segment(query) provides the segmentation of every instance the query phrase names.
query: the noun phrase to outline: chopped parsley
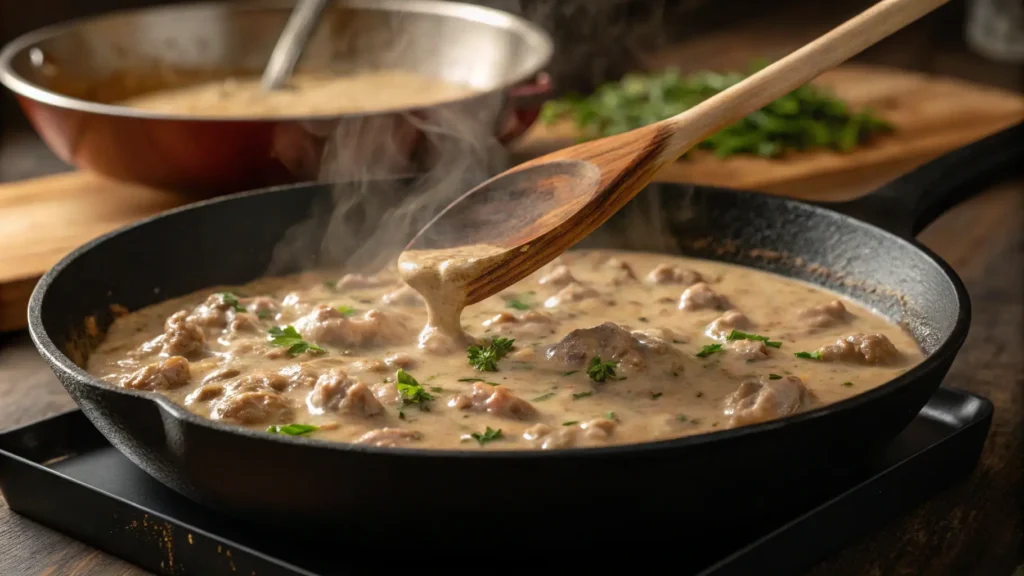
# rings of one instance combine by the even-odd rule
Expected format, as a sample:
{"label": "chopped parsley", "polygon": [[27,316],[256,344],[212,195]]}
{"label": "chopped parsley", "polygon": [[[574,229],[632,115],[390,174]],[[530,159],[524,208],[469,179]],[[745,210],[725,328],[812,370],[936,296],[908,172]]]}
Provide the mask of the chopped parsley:
{"label": "chopped parsley", "polygon": [[562,426],[572,426],[578,424],[578,421],[567,421],[562,423]]}
{"label": "chopped parsley", "polygon": [[590,378],[596,382],[604,382],[608,379],[617,380],[621,380],[625,378],[616,376],[615,369],[618,365],[618,361],[614,361],[602,362],[599,356],[595,356],[591,360],[587,368],[587,373]]}
{"label": "chopped parsley", "polygon": [[437,386],[434,386],[430,388],[432,392],[440,393],[444,391],[445,390],[441,387]]}
{"label": "chopped parsley", "polygon": [[842,383],[842,386],[847,387],[852,387],[853,385],[853,383],[848,381]]}
{"label": "chopped parsley", "polygon": [[298,436],[310,433],[317,430],[318,426],[303,424],[296,424],[283,425],[273,425],[268,427],[266,431],[273,434],[284,434],[292,436]]}
{"label": "chopped parsley", "polygon": [[524,300],[516,298],[513,298],[506,300],[506,307],[512,309],[523,311],[531,309],[531,305],[525,302]]}
{"label": "chopped parsley", "polygon": [[613,411],[612,412],[608,412],[605,414],[605,418],[609,420],[616,421],[618,421],[618,417],[616,413]]}
{"label": "chopped parsley", "polygon": [[687,417],[684,415],[679,415],[678,417],[677,415],[677,420],[681,422],[685,422],[687,421]]}
{"label": "chopped parsley", "polygon": [[344,316],[347,317],[354,315],[356,312],[355,308],[345,305],[340,305],[334,308]]}
{"label": "chopped parsley", "polygon": [[330,281],[324,281],[323,284],[324,287],[331,291],[337,291],[337,289],[336,282]]}
{"label": "chopped parsley", "polygon": [[469,435],[474,439],[482,446],[487,443],[501,438],[503,437],[501,429],[494,430],[488,426],[483,433],[475,432]]}
{"label": "chopped parsley", "polygon": [[232,307],[235,311],[240,312],[247,312],[247,308],[241,304],[236,295],[230,292],[222,292],[218,294],[223,298],[225,303]]}
{"label": "chopped parsley", "polygon": [[716,352],[720,352],[722,348],[722,344],[716,344],[712,344],[703,346],[700,351],[696,355],[696,357],[701,358],[705,358]]}
{"label": "chopped parsley", "polygon": [[770,380],[775,380],[782,379],[782,376],[777,374],[772,373],[768,375],[768,376]]}
{"label": "chopped parsley", "polygon": [[562,376],[569,376],[579,372],[579,370],[571,370],[562,373]]}
{"label": "chopped parsley", "polygon": [[732,330],[726,339],[730,341],[737,340],[748,340],[764,342],[766,346],[777,348],[781,347],[782,343],[778,341],[771,341],[769,337],[741,332],[736,330]]}
{"label": "chopped parsley", "polygon": [[434,396],[429,393],[420,385],[416,379],[402,369],[398,369],[396,373],[396,386],[402,399],[405,404],[417,404],[422,410],[429,411],[426,402],[434,400]]}
{"label": "chopped parsley", "polygon": [[468,382],[472,383],[475,382],[479,382],[487,384],[493,386],[497,386],[501,384],[485,380],[480,378],[471,377],[469,378],[461,378],[457,380],[460,382]]}
{"label": "chopped parsley", "polygon": [[262,310],[257,313],[257,317],[260,319],[270,319],[274,317],[274,313],[268,310]]}
{"label": "chopped parsley", "polygon": [[659,398],[664,394],[660,392],[652,392],[651,395],[651,399],[654,400],[658,399]]}
{"label": "chopped parsley", "polygon": [[593,391],[587,391],[583,392],[577,393],[572,394],[573,399],[576,400],[590,396],[593,394]]}
{"label": "chopped parsley", "polygon": [[277,326],[270,328],[269,332],[271,345],[279,347],[287,347],[289,355],[294,356],[308,351],[313,352],[325,352],[324,349],[314,344],[304,341],[302,337],[293,326],[289,326],[283,327]]}
{"label": "chopped parsley", "polygon": [[480,371],[489,371],[493,372],[497,371],[497,362],[503,358],[513,347],[514,340],[500,337],[494,339],[485,346],[469,346],[467,349],[469,364]]}
{"label": "chopped parsley", "polygon": [[821,351],[816,351],[812,352],[797,352],[793,355],[798,358],[818,360],[822,359],[821,358]]}
{"label": "chopped parsley", "polygon": [[555,392],[549,392],[537,397],[536,397],[531,400],[534,402],[538,402],[546,400],[551,398],[555,396]]}

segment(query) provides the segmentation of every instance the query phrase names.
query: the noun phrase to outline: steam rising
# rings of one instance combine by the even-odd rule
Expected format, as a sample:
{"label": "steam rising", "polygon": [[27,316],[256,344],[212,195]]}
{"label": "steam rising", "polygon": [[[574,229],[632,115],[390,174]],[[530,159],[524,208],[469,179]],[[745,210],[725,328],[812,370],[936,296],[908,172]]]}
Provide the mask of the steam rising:
{"label": "steam rising", "polygon": [[[319,180],[334,184],[330,206],[316,206],[309,220],[294,226],[276,248],[267,273],[271,275],[314,265],[341,266],[347,271],[372,272],[391,265],[411,238],[450,203],[476,185],[507,167],[507,154],[494,135],[494,120],[502,99],[491,96],[482,96],[471,101],[410,113],[371,116],[343,121],[330,136],[324,150]],[[311,254],[320,256],[316,262],[311,261]]]}

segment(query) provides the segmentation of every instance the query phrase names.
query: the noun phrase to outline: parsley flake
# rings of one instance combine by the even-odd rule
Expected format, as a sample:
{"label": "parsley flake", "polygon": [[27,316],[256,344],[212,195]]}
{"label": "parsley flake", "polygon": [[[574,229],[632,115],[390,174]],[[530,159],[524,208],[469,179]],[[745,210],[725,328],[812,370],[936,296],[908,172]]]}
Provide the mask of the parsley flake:
{"label": "parsley flake", "polygon": [[289,355],[294,356],[306,352],[326,352],[323,348],[314,344],[304,341],[302,337],[293,326],[282,327],[278,326],[272,327],[269,331],[271,345],[279,347],[287,347]]}
{"label": "parsley flake", "polygon": [[722,348],[722,344],[710,344],[702,347],[700,351],[696,355],[696,357],[701,358],[705,358],[716,352],[720,352]]}
{"label": "parsley flake", "polygon": [[847,387],[852,387],[853,385],[853,383],[848,381],[842,383],[842,386]]}
{"label": "parsley flake", "polygon": [[577,393],[572,394],[573,399],[576,400],[590,396],[593,394],[593,391],[587,391],[583,392]]}
{"label": "parsley flake", "polygon": [[560,375],[565,376],[569,376],[579,372],[579,370],[571,370],[569,371],[564,372]]}
{"label": "parsley flake", "polygon": [[782,376],[777,374],[776,374],[773,373],[768,376],[770,380],[775,380],[782,379]]}
{"label": "parsley flake", "polygon": [[793,355],[798,358],[818,360],[822,359],[821,358],[821,351],[816,351],[812,352],[797,352]]}
{"label": "parsley flake", "polygon": [[429,411],[426,402],[434,400],[434,396],[426,391],[418,382],[416,379],[402,369],[398,369],[396,373],[396,386],[402,399],[404,404],[417,404],[422,410]]}
{"label": "parsley flake", "polygon": [[514,340],[500,337],[494,339],[485,346],[470,346],[466,349],[470,365],[480,371],[488,371],[493,372],[497,371],[497,362],[503,358],[513,347]]}
{"label": "parsley flake", "polygon": [[482,446],[487,443],[501,438],[503,437],[501,429],[494,430],[488,426],[483,433],[475,432],[469,435],[474,439]]}
{"label": "parsley flake", "polygon": [[764,342],[766,346],[777,348],[781,347],[782,343],[777,341],[771,341],[769,337],[755,334],[750,334],[735,330],[732,330],[726,339],[730,341],[739,340],[748,340]]}
{"label": "parsley flake", "polygon": [[247,312],[247,308],[241,304],[236,295],[230,292],[222,292],[218,293],[223,299],[225,303],[232,307],[235,311],[240,312]]}
{"label": "parsley flake", "polygon": [[523,311],[530,310],[532,306],[521,299],[513,298],[506,300],[506,307],[512,309]]}
{"label": "parsley flake", "polygon": [[318,426],[302,424],[290,424],[286,425],[273,425],[268,427],[266,431],[273,434],[284,434],[292,436],[298,436],[310,433],[317,430]]}
{"label": "parsley flake", "polygon": [[614,361],[602,362],[599,356],[595,356],[591,360],[587,368],[587,373],[590,378],[596,382],[604,382],[608,379],[617,380],[621,380],[625,378],[616,376],[615,369],[618,365],[618,361]]}
{"label": "parsley flake", "polygon": [[480,378],[471,377],[469,378],[461,378],[457,380],[460,382],[471,382],[469,383],[479,382],[487,384],[493,386],[497,386],[501,384],[485,380]]}
{"label": "parsley flake", "polygon": [[356,313],[356,309],[350,306],[344,305],[340,305],[334,308],[344,316],[347,317],[354,315]]}
{"label": "parsley flake", "polygon": [[534,402],[538,402],[546,400],[551,398],[555,396],[555,392],[550,392],[534,398],[531,400]]}
{"label": "parsley flake", "polygon": [[567,421],[562,423],[562,426],[572,426],[578,424],[578,421]]}

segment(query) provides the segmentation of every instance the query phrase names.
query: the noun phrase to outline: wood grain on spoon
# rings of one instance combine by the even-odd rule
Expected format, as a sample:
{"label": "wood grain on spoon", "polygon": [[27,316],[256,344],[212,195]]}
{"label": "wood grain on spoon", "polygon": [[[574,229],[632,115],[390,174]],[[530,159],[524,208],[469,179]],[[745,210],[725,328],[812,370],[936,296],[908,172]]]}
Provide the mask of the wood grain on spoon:
{"label": "wood grain on spoon", "polygon": [[580,144],[525,162],[481,184],[457,200],[423,229],[409,245],[406,250],[441,250],[481,243],[505,249],[494,253],[464,285],[467,305],[479,302],[529,275],[590,234],[639,193],[666,163],[672,162],[713,133],[745,117],[855,55],[940,6],[949,0],[883,0],[840,26],[739,83],[676,116],[626,133]]}

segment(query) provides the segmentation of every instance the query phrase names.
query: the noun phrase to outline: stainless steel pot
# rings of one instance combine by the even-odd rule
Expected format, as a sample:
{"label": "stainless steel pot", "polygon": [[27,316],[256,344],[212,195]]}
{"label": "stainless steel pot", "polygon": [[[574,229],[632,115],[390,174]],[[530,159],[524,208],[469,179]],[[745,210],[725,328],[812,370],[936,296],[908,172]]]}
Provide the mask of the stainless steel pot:
{"label": "stainless steel pot", "polygon": [[[120,12],[41,29],[15,39],[0,52],[0,81],[15,93],[26,115],[53,151],[65,161],[119,179],[184,190],[220,193],[273,184],[314,179],[323,174],[325,156],[342,148],[356,154],[331,163],[357,166],[363,177],[376,161],[381,172],[392,173],[430,161],[432,141],[423,128],[456,114],[462,120],[463,138],[489,137],[506,143],[521,134],[534,120],[551,84],[542,70],[552,57],[552,41],[539,27],[508,13],[468,4],[427,0],[336,0],[327,11],[297,70],[344,72],[358,68],[401,68],[478,88],[475,96],[418,109],[385,110],[368,114],[318,116],[221,118],[155,113],[110,103],[151,90],[234,76],[260,74],[294,2],[278,1],[205,3]],[[379,150],[385,143],[390,148],[386,162]]]}

